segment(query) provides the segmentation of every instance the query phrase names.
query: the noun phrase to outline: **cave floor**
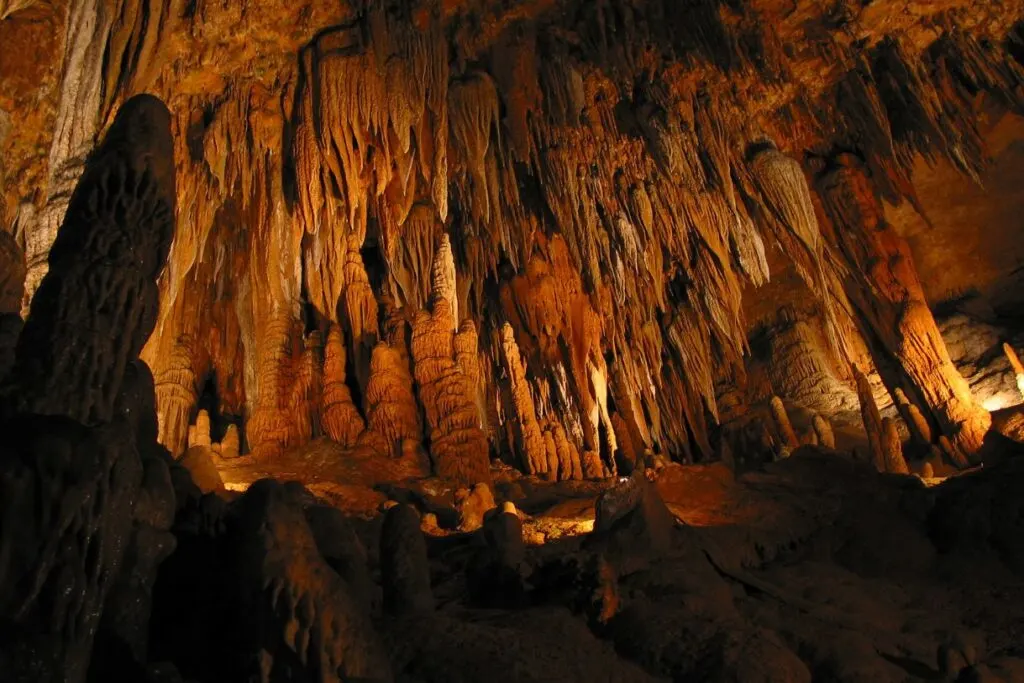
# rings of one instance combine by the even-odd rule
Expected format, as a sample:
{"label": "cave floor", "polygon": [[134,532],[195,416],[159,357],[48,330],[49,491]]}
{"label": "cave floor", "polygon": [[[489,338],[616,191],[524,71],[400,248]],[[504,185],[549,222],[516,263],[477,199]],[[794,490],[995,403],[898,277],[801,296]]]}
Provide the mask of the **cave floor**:
{"label": "cave floor", "polygon": [[[218,464],[228,490],[240,491],[259,478],[297,479],[319,497],[357,520],[374,569],[381,507],[389,500],[411,503],[437,517],[425,526],[438,611],[413,623],[395,619],[382,626],[391,643],[400,680],[493,681],[573,680],[898,681],[953,680],[963,665],[989,676],[962,680],[1024,681],[1024,538],[997,537],[1021,528],[1022,503],[1008,502],[999,482],[1024,482],[1020,459],[933,487],[914,477],[879,475],[834,453],[805,447],[786,460],[737,476],[723,465],[673,465],[647,473],[675,520],[670,549],[651,552],[640,543],[611,582],[597,581],[594,595],[616,616],[596,619],[580,606],[579,570],[596,553],[589,543],[599,497],[620,481],[547,483],[504,469],[494,471],[496,499],[516,503],[527,548],[514,597],[497,588],[474,589],[473,562],[483,546],[482,534],[457,532],[453,491],[434,479],[413,477],[417,468],[401,461],[382,463],[358,456],[339,457],[338,448],[324,441],[268,466],[245,459]],[[993,529],[992,517],[1006,514],[1011,531]]]}

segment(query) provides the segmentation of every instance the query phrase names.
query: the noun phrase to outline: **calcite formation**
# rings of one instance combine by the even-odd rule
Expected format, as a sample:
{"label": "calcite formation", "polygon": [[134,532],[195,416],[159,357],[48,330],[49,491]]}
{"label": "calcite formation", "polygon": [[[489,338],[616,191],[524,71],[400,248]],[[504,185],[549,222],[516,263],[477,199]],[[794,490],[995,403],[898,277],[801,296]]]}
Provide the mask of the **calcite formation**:
{"label": "calcite formation", "polygon": [[338,326],[332,326],[328,335],[324,351],[323,378],[323,388],[320,411],[322,428],[329,437],[345,446],[353,446],[365,427],[363,418],[356,408],[346,381],[346,351],[342,334]]}
{"label": "calcite formation", "polygon": [[12,410],[63,416],[93,424],[111,420],[127,364],[137,357],[154,326],[159,294],[156,282],[168,253],[174,228],[175,202],[175,177],[169,111],[158,99],[142,95],[125,103],[101,146],[94,153],[73,195],[62,226],[49,252],[49,267],[19,339],[15,355],[15,368],[5,393]]}
{"label": "calcite formation", "polygon": [[850,265],[851,277],[847,278],[846,294],[860,313],[859,320],[870,343],[880,371],[892,391],[899,388],[920,399],[938,425],[940,432],[948,437],[956,448],[969,453],[977,451],[991,422],[990,415],[973,399],[968,385],[952,363],[924,296],[907,246],[884,220],[879,199],[859,161],[850,155],[843,155],[823,171],[818,181],[824,206],[833,226],[833,240]]}
{"label": "calcite formation", "polygon": [[244,653],[255,666],[250,674],[267,681],[316,674],[325,680],[339,682],[355,678],[391,680],[390,666],[382,644],[372,626],[366,608],[355,595],[349,583],[332,569],[319,550],[316,539],[305,519],[302,508],[278,483],[265,481],[249,490],[239,503],[236,533],[238,546],[232,589],[246,623],[245,629],[251,637],[253,651]]}
{"label": "calcite formation", "polygon": [[0,647],[3,669],[11,679],[85,681],[94,657],[101,671],[105,651],[117,651],[123,663],[146,661],[144,632],[157,567],[175,545],[169,532],[176,502],[163,449],[158,445],[153,378],[137,357],[155,321],[158,304],[156,280],[165,262],[173,228],[175,196],[169,112],[157,98],[142,95],[124,103],[104,141],[85,166],[50,254],[50,265],[17,346],[15,367],[4,387],[5,432],[10,436],[0,457],[0,479],[4,492],[0,520],[3,526],[0,611],[12,631]]}
{"label": "calcite formation", "polygon": [[[719,404],[725,395],[753,407],[775,395],[833,418],[857,411],[852,363],[888,394],[922,446],[946,439],[954,451],[974,458],[990,422],[943,348],[907,247],[883,219],[882,202],[920,207],[911,176],[917,158],[945,159],[970,178],[980,178],[986,158],[981,122],[993,111],[1022,111],[1021,1],[861,4],[741,2],[430,0],[267,3],[256,10],[243,4],[75,0],[69,4],[7,2],[0,13],[0,39],[43,21],[53,35],[26,81],[13,57],[0,60],[0,153],[5,180],[0,220],[25,256],[25,298],[55,295],[41,286],[47,266],[63,279],[57,226],[84,210],[70,191],[122,102],[143,91],[167,101],[173,135],[148,162],[176,180],[175,230],[153,335],[141,354],[155,376],[160,442],[180,456],[201,399],[214,399],[216,424],[238,424],[240,450],[270,461],[323,435],[351,448],[398,454],[405,440],[423,444],[435,467],[470,484],[487,480],[487,459],[499,457],[548,478],[605,477],[658,457],[690,463],[716,458],[732,407]],[[817,309],[822,339],[798,324],[771,343],[798,360],[789,376],[751,372],[749,303],[785,271],[795,272]],[[54,377],[32,379],[48,396],[73,383]],[[101,387],[92,419],[102,419],[115,387]],[[111,326],[136,336],[128,309]],[[11,115],[14,106],[35,111],[21,127]],[[24,343],[42,334],[29,319]]]}
{"label": "calcite formation", "polygon": [[386,612],[398,615],[420,612],[428,612],[434,609],[434,597],[431,590],[429,565],[424,537],[420,529],[420,522],[416,509],[403,505],[393,506],[386,514],[381,533],[380,552],[384,601],[383,606]]}
{"label": "calcite formation", "polygon": [[20,313],[26,270],[24,263],[24,257],[17,243],[12,236],[5,232],[0,234],[0,376],[6,375],[13,363],[16,344],[23,325]]}

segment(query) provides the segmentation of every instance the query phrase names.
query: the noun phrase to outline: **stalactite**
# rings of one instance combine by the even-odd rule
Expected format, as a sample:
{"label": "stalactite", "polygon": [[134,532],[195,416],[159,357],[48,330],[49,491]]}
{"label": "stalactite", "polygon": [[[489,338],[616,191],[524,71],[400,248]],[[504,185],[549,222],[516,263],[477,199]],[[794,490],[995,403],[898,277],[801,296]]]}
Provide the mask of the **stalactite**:
{"label": "stalactite", "polygon": [[766,223],[772,227],[774,236],[796,268],[801,277],[822,303],[830,345],[834,351],[847,358],[852,357],[851,342],[838,319],[843,314],[834,310],[842,303],[836,301],[837,287],[825,249],[808,183],[803,171],[798,162],[788,157],[771,145],[756,152],[750,165],[750,172],[761,195]]}
{"label": "stalactite", "polygon": [[511,433],[510,440],[514,446],[524,471],[530,474],[542,475],[549,472],[548,455],[537,418],[524,367],[512,328],[507,322],[501,329],[502,362],[509,381],[501,385],[508,405],[506,409],[506,423]]}
{"label": "stalactite", "polygon": [[497,126],[499,119],[499,102],[496,89],[490,76],[484,72],[477,72],[451,84],[448,93],[449,120],[453,145],[457,152],[457,157],[465,167],[473,183],[474,213],[478,220],[487,221],[494,217],[498,200],[494,163],[497,155],[491,151],[492,130]]}
{"label": "stalactite", "polygon": [[69,4],[62,80],[54,132],[48,155],[48,174],[45,205],[26,232],[26,259],[28,268],[23,313],[27,313],[30,301],[47,269],[47,256],[67,211],[72,191],[83,170],[86,159],[106,124],[118,97],[143,91],[153,76],[152,66],[165,42],[161,40],[168,18],[168,3],[164,0],[140,5],[130,0],[121,0],[111,3],[94,0],[76,0]]}
{"label": "stalactite", "polygon": [[[394,284],[394,298],[416,310],[427,305],[432,285],[432,270],[435,248],[443,233],[443,226],[437,218],[433,205],[420,201],[413,206],[405,222],[400,229],[401,235],[390,263],[390,277]],[[454,261],[451,276],[454,284]]]}
{"label": "stalactite", "polygon": [[299,179],[299,210],[308,233],[317,234],[326,220],[330,231],[353,234],[360,244],[366,236],[368,212],[376,207],[385,230],[382,234],[385,257],[391,260],[398,242],[392,228],[403,225],[416,197],[417,177],[421,178],[442,221],[447,218],[448,185],[447,166],[448,109],[447,105],[448,75],[447,48],[439,26],[415,27],[404,18],[391,15],[385,7],[375,5],[367,18],[372,30],[363,34],[358,27],[345,26],[325,32],[303,53],[304,85],[296,115],[295,157]]}
{"label": "stalactite", "polygon": [[879,201],[857,161],[846,156],[818,180],[818,188],[832,226],[830,239],[850,265],[851,277],[846,280],[847,295],[856,306],[859,322],[865,329],[865,338],[875,341],[871,350],[879,368],[886,368],[891,357],[898,366],[898,377],[885,378],[891,391],[900,385],[922,400],[924,406],[955,447],[967,453],[975,453],[980,447],[991,420],[987,412],[974,402],[968,385],[952,363],[926,302],[907,245],[885,221]]}
{"label": "stalactite", "polygon": [[479,350],[479,339],[476,327],[473,321],[467,317],[459,326],[453,340],[453,346],[456,365],[462,369],[467,387],[471,394],[476,411],[477,424],[484,428],[486,424],[486,412],[484,408],[481,365]]}
{"label": "stalactite", "polygon": [[[722,378],[748,356],[745,305],[773,276],[775,246],[794,265],[824,314],[831,352],[802,357],[785,383],[771,367],[755,401],[775,391],[802,405],[789,391],[803,374],[826,376],[840,407],[853,407],[846,364],[880,372],[916,442],[947,435],[952,453],[974,453],[988,424],[947,362],[904,250],[888,229],[874,231],[875,196],[916,202],[909,172],[916,158],[944,156],[969,176],[985,165],[976,107],[984,94],[1017,111],[1024,102],[1024,71],[1000,41],[1011,22],[979,21],[953,29],[942,8],[921,9],[894,29],[868,22],[856,44],[811,7],[780,19],[772,8],[716,3],[592,3],[561,14],[528,5],[488,10],[466,3],[370,3],[357,7],[290,7],[267,13],[202,1],[184,10],[168,0],[101,3],[76,0],[68,8],[66,51],[46,185],[36,198],[4,189],[2,209],[22,205],[32,290],[69,189],[115,104],[146,86],[170,95],[179,196],[176,239],[164,278],[157,330],[142,355],[156,377],[160,440],[176,455],[183,451],[201,383],[212,382],[223,412],[244,425],[255,453],[271,456],[324,432],[345,445],[398,453],[426,440],[411,378],[424,387],[430,452],[473,450],[474,471],[484,472],[489,449],[553,479],[601,476],[656,453],[690,462],[712,457]],[[863,155],[866,179],[851,180],[828,165],[836,149]],[[808,171],[824,170],[812,196],[802,165],[779,150],[805,150]],[[805,348],[802,329],[772,338],[773,349]],[[784,51],[784,41],[814,33],[808,53]],[[850,23],[875,13],[850,10]],[[328,333],[322,347],[312,328]],[[991,20],[1000,10],[976,9]],[[938,372],[923,360],[939,357]]]}
{"label": "stalactite", "polygon": [[47,256],[66,212],[72,191],[83,169],[85,159],[94,144],[100,126],[103,83],[103,58],[113,18],[108,4],[95,0],[77,0],[70,3],[65,42],[64,69],[55,132],[48,155],[47,200],[34,225],[29,228],[26,237],[26,258],[28,270],[23,313],[27,313],[30,301],[47,269]]}

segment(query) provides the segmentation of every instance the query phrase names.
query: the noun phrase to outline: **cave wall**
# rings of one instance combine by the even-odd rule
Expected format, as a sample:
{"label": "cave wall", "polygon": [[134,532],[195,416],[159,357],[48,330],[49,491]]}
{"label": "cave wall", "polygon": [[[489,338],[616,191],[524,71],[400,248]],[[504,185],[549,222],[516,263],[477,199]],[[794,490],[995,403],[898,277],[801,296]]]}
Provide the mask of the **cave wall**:
{"label": "cave wall", "polygon": [[965,180],[949,162],[938,160],[932,165],[922,158],[914,165],[914,185],[925,212],[923,218],[908,204],[887,208],[889,220],[909,242],[929,301],[934,305],[975,292],[994,309],[1013,309],[1020,301],[1020,285],[1024,270],[1024,240],[1020,239],[1024,206],[1024,190],[1016,180],[1024,169],[1024,119],[996,106],[983,117],[984,135],[992,162],[974,183]]}
{"label": "cave wall", "polygon": [[[881,202],[922,204],[911,181],[918,156],[947,160],[966,176],[983,173],[986,146],[977,122],[979,93],[1020,111],[1024,73],[1015,55],[1020,2],[989,8],[958,0],[904,8],[799,2],[787,9],[770,2],[535,2],[224,3],[213,1],[74,0],[65,7],[35,2],[0,13],[0,30],[26,37],[43,24],[65,40],[42,48],[32,80],[5,78],[22,72],[21,60],[1,61],[6,115],[30,109],[34,117],[0,135],[5,173],[3,224],[26,252],[26,302],[45,271],[49,247],[82,163],[121,100],[137,92],[154,92],[171,107],[179,199],[175,239],[162,277],[160,319],[142,356],[154,372],[162,443],[180,454],[203,387],[212,387],[218,423],[243,426],[244,449],[267,459],[325,433],[386,456],[423,441],[437,469],[477,482],[488,454],[555,477],[606,476],[646,452],[689,461],[712,457],[723,381],[745,403],[759,398],[745,374],[749,326],[744,303],[773,277],[772,260],[782,256],[822,312],[824,351],[839,378],[877,371],[876,389],[904,388],[936,430],[965,452],[976,448],[987,419],[951,369],[934,374],[927,361],[946,352],[929,313],[906,322],[907,302],[924,303],[919,276]],[[835,175],[837,159],[856,158],[853,180]],[[901,267],[882,272],[867,267],[902,254]]]}

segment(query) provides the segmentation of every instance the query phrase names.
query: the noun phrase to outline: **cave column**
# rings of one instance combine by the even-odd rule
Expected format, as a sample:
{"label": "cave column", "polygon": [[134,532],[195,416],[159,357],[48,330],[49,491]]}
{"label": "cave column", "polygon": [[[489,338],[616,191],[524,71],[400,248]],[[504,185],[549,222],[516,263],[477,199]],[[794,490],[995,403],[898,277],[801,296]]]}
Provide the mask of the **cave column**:
{"label": "cave column", "polygon": [[942,434],[948,436],[954,448],[967,455],[978,452],[991,422],[991,417],[973,398],[969,386],[952,362],[926,300],[907,244],[884,219],[882,205],[858,161],[849,155],[845,155],[819,177],[817,187],[827,219],[823,226],[830,241],[845,257],[849,270],[843,279],[846,294],[853,306],[874,360],[891,392],[901,389],[925,410]]}

